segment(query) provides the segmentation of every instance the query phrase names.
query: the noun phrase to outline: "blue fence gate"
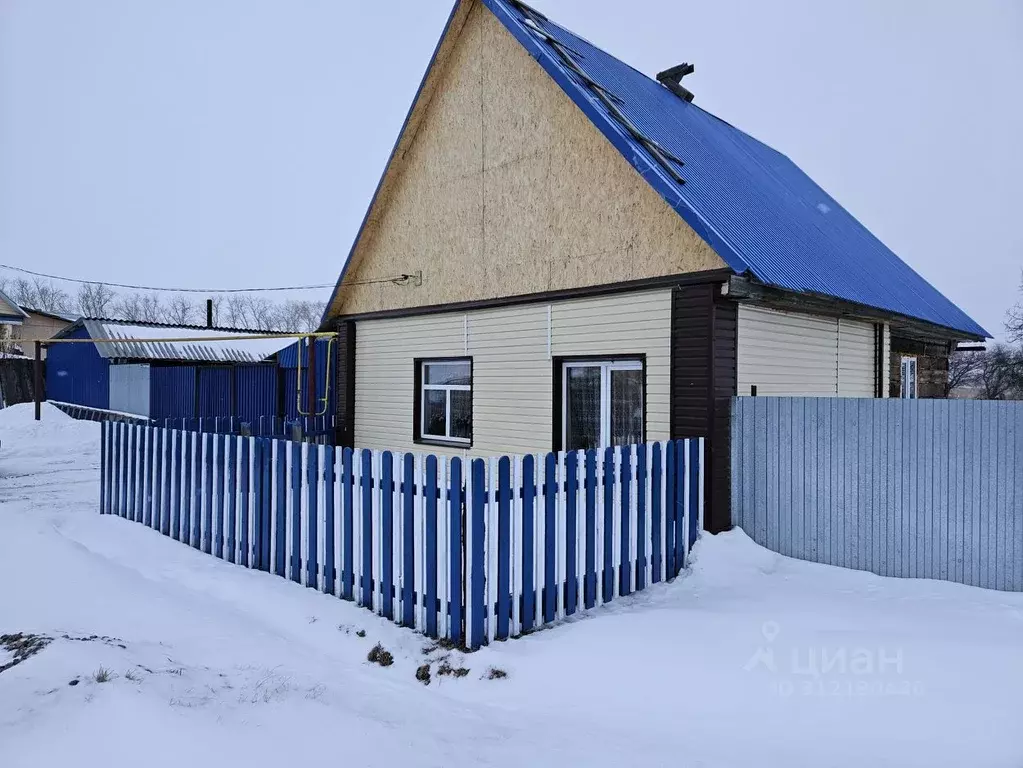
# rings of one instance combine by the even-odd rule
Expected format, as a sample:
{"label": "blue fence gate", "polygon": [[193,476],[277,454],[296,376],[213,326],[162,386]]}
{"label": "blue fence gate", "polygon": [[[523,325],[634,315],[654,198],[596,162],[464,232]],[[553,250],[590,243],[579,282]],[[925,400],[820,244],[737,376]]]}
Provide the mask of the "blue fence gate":
{"label": "blue fence gate", "polygon": [[683,569],[703,520],[703,439],[670,441],[589,451],[466,460],[410,453],[346,449],[273,439],[105,422],[102,428],[101,512],[136,521],[229,562],[260,569],[357,603],[401,624],[473,649],[491,641],[516,636],[676,576]]}

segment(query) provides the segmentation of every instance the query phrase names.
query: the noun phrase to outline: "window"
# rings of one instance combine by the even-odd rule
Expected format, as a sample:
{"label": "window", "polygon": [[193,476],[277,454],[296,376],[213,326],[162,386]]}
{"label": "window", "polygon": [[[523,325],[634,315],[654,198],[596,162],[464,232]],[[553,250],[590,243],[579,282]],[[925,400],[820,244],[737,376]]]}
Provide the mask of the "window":
{"label": "window", "polygon": [[917,376],[917,357],[901,357],[901,384],[900,397],[908,399],[917,399],[918,395]]}
{"label": "window", "polygon": [[645,407],[644,402],[645,374],[643,361],[639,359],[604,360],[567,361],[562,363],[561,401],[562,427],[561,444],[564,450],[587,449],[644,442]]}
{"label": "window", "polygon": [[451,444],[468,447],[471,443],[472,431],[472,369],[471,358],[416,361],[416,407],[414,435],[416,441]]}

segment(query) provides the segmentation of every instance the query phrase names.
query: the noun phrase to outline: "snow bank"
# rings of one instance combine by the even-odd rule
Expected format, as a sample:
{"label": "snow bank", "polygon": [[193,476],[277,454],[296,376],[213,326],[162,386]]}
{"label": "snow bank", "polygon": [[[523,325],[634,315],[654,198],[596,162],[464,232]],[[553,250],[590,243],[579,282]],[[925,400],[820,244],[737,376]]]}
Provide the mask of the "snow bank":
{"label": "snow bank", "polygon": [[[740,531],[700,540],[691,572],[671,585],[661,585],[579,619],[468,655],[447,651],[362,609],[269,575],[228,565],[136,524],[95,514],[98,427],[47,416],[40,426],[0,411],[0,471],[15,461],[20,471],[0,478],[0,632],[33,632],[54,638],[44,650],[0,675],[0,766],[191,766],[333,764],[368,766],[418,765],[971,766],[1019,766],[1023,761],[1018,725],[1023,711],[1017,692],[1023,684],[1023,596],[928,581],[896,580],[792,560],[759,548]],[[376,642],[394,654],[394,663],[384,669],[365,660]],[[441,660],[470,671],[464,678],[438,675]],[[416,681],[416,670],[429,664],[431,684]],[[507,673],[506,679],[488,680],[491,667]]]}

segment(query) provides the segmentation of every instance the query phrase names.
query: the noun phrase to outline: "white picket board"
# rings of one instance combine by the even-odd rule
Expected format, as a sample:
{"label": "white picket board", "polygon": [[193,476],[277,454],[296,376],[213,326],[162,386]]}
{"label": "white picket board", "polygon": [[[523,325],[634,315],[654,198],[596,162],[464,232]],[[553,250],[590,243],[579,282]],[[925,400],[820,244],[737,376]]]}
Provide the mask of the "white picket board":
{"label": "white picket board", "polygon": [[522,632],[521,599],[523,594],[521,562],[522,558],[522,520],[523,482],[522,457],[517,456],[512,459],[511,472],[512,489],[510,509],[510,525],[511,539],[509,543],[510,561],[510,577],[509,582],[511,587],[512,613],[510,630],[513,635],[518,635]]}
{"label": "white picket board", "polygon": [[362,503],[361,475],[362,467],[362,450],[353,451],[352,458],[352,473],[353,477],[352,492],[352,562],[351,566],[353,575],[353,598],[358,604],[362,604],[363,587],[362,582]]}
{"label": "white picket board", "polygon": [[537,628],[543,625],[544,589],[546,552],[545,539],[546,526],[545,521],[545,498],[544,494],[546,470],[545,456],[538,453],[535,457],[535,476],[536,490],[534,504],[534,586],[535,590],[534,609],[534,627]]}

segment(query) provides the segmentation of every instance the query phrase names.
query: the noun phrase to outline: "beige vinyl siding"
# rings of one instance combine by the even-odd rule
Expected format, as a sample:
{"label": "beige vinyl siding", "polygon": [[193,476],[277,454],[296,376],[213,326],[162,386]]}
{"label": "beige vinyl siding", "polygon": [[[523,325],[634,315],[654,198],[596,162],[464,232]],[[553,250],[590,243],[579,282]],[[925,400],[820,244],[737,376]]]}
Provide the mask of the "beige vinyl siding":
{"label": "beige vinyl siding", "polygon": [[738,395],[750,395],[752,385],[757,385],[758,396],[826,396],[873,397],[875,384],[874,325],[868,322],[788,312],[740,304],[738,311]]}
{"label": "beige vinyl siding", "polygon": [[358,321],[356,333],[356,374],[355,441],[357,446],[456,454],[467,452],[415,444],[412,438],[414,398],[413,379],[414,358],[471,356],[473,360],[473,442],[471,455],[514,454],[550,450],[552,443],[553,413],[553,357],[646,355],[647,367],[647,435],[650,440],[668,438],[670,315],[670,290],[648,292],[428,316]]}
{"label": "beige vinyl siding", "polygon": [[837,391],[838,346],[835,319],[739,305],[738,312],[737,362],[738,366],[738,395],[750,395],[752,385],[756,385],[758,395],[835,395]]}
{"label": "beige vinyl siding", "polygon": [[891,327],[887,322],[884,326],[882,365],[882,397],[887,399],[890,395],[891,357]]}
{"label": "beige vinyl siding", "polygon": [[576,355],[600,355],[615,356],[646,355],[646,434],[648,441],[669,439],[671,307],[671,291],[665,290],[630,295],[626,297],[612,296],[555,304],[552,308],[552,354],[556,357],[568,357]]}
{"label": "beige vinyl siding", "polygon": [[842,319],[837,321],[837,325],[839,356],[838,395],[845,397],[874,397],[876,385],[875,368],[875,325],[871,323]]}

